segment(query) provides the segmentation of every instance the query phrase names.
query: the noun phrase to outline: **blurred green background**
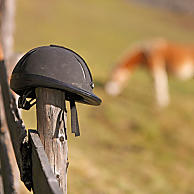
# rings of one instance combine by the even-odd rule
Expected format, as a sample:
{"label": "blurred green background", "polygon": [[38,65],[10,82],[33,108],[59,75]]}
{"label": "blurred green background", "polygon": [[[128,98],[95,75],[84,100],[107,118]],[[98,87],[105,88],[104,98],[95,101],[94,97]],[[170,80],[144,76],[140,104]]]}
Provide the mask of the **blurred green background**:
{"label": "blurred green background", "polygon": [[[171,102],[170,106],[160,111],[155,102],[152,80],[148,73],[139,68],[132,77],[125,91],[118,97],[113,97],[106,95],[103,88],[114,65],[126,49],[131,47],[137,42],[158,37],[163,37],[176,42],[194,43],[193,33],[194,29],[194,18],[190,16],[154,8],[124,0],[39,0],[30,1],[22,0],[17,0],[16,31],[15,36],[16,40],[15,49],[22,52],[26,52],[32,48],[42,45],[57,44],[73,49],[81,55],[88,63],[93,75],[95,83],[95,93],[104,100],[101,106],[95,107],[79,104],[78,107],[81,132],[81,137],[75,138],[70,132],[70,122],[68,116],[68,144],[69,150],[68,193],[75,194],[188,194],[194,193],[194,118],[194,105],[193,101],[194,91],[194,79],[182,82],[170,77],[169,82],[170,86]],[[36,128],[36,118],[34,110],[24,112],[23,117],[27,128]]]}

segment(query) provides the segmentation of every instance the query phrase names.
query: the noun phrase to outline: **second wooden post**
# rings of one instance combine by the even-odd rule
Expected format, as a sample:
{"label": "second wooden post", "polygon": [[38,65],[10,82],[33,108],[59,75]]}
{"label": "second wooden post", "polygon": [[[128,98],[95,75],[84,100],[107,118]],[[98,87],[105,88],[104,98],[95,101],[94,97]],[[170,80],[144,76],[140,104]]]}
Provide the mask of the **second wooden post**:
{"label": "second wooden post", "polygon": [[63,189],[63,193],[67,193],[67,174],[68,160],[67,153],[68,151],[66,133],[66,122],[67,114],[65,98],[65,92],[60,90],[45,88],[36,88],[36,99],[37,103],[36,107],[37,117],[37,129],[39,134],[46,153],[48,157],[52,169],[59,183],[59,186]]}

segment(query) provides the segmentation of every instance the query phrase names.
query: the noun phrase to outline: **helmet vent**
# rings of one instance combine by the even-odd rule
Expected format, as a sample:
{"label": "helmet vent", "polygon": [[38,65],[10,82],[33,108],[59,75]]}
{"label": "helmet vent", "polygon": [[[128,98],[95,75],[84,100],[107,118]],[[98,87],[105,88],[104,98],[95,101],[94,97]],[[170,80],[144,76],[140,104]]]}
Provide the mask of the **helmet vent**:
{"label": "helmet vent", "polygon": [[86,79],[86,74],[81,62],[80,61],[76,56],[75,57],[79,63],[83,73],[84,77],[85,81]]}
{"label": "helmet vent", "polygon": [[20,61],[21,65],[22,68],[23,63],[24,65],[29,56],[30,55],[36,51],[37,49],[36,48],[31,50],[27,53],[27,54],[22,57]]}

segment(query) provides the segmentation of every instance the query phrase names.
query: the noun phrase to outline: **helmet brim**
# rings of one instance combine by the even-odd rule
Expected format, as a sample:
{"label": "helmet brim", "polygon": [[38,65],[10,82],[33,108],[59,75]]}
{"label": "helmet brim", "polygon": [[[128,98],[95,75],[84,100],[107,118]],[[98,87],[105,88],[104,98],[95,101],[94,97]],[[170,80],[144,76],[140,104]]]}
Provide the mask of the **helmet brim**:
{"label": "helmet brim", "polygon": [[13,91],[17,94],[21,96],[27,90],[32,90],[32,91],[28,97],[31,98],[35,98],[35,88],[40,87],[57,89],[61,90],[65,92],[66,100],[72,100],[72,97],[76,102],[85,103],[83,104],[93,105],[97,106],[101,104],[102,100],[94,94],[92,93],[72,85],[68,84],[65,83],[49,77],[39,75],[19,73],[15,73],[12,77],[10,82],[10,86]]}

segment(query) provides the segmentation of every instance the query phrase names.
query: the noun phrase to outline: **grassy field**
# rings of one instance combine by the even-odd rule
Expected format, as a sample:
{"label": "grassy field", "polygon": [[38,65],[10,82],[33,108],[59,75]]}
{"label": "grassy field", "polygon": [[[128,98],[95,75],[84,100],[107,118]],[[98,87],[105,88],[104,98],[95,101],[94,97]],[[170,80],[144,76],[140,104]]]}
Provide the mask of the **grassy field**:
{"label": "grassy field", "polygon": [[[51,0],[33,1],[17,0],[16,50],[25,52],[32,48],[40,45],[59,44],[75,50],[85,58],[92,72],[96,84],[95,93],[103,99],[101,107],[94,107],[78,104],[81,133],[81,137],[75,138],[70,132],[70,123],[68,117],[68,129],[69,159],[70,163],[68,175],[68,193],[75,194],[193,194],[194,172],[194,107],[194,79],[183,82],[170,78],[170,90],[172,102],[169,107],[163,110],[159,110],[155,103],[151,78],[145,71],[139,70],[133,75],[125,91],[118,97],[114,98],[105,94],[103,87],[114,64],[126,49],[138,42],[157,37],[164,37],[170,40],[181,42],[194,43],[193,33],[194,29],[193,18],[166,12],[143,6],[132,4],[126,0],[70,0]],[[36,128],[36,118],[34,111],[24,112],[23,116],[27,128]]]}

